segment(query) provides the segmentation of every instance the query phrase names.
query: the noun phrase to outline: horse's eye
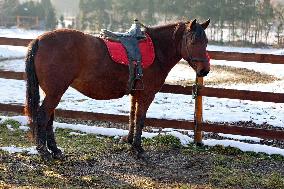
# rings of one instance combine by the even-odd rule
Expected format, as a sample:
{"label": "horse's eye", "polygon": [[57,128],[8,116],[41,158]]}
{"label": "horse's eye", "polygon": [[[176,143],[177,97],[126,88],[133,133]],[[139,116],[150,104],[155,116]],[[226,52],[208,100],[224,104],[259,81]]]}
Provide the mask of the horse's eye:
{"label": "horse's eye", "polygon": [[192,45],[196,44],[196,39],[194,38],[193,37],[190,41],[191,46]]}

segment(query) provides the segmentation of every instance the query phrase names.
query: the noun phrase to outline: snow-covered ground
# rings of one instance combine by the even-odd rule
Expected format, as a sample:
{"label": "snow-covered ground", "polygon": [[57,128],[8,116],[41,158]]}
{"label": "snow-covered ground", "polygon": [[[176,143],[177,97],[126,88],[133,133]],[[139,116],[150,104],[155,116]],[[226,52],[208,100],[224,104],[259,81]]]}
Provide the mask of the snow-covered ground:
{"label": "snow-covered ground", "polygon": [[[16,29],[0,29],[0,37],[17,38],[31,39],[35,38],[43,33],[44,33],[44,31],[34,30]],[[0,60],[3,58],[14,58],[25,57],[25,56],[27,49],[26,47],[12,46],[6,46],[0,45]],[[1,66],[0,68],[1,70]]]}
{"label": "snow-covered ground", "polygon": [[[228,122],[243,121],[252,121],[259,124],[264,123],[282,127],[284,126],[284,105],[280,104],[223,99],[204,97],[204,121],[224,121]],[[104,101],[99,101],[91,99],[77,92],[76,90],[69,88],[63,97],[59,105],[59,108],[72,110],[76,110],[105,113],[120,114],[128,114],[129,108],[129,100],[127,96],[119,99]],[[193,116],[194,102],[190,96],[159,93],[150,107],[147,116],[156,118],[179,119],[192,120]],[[245,68],[272,75],[281,80],[268,84],[221,84],[215,87],[249,90],[256,90],[268,92],[284,92],[284,71],[283,73],[284,65],[262,64],[235,61],[211,60],[211,65],[227,65],[241,68]],[[23,81],[8,80],[0,79],[1,103],[9,103],[24,104],[25,82]],[[193,71],[189,66],[181,64],[174,67],[167,78],[167,81],[172,82],[188,79],[194,79],[195,75]],[[284,54],[284,49],[270,49],[250,48],[228,47],[208,45],[208,50],[246,52],[280,54]],[[30,38],[34,38],[44,32],[42,31],[29,31],[18,29],[0,29],[0,36],[11,37]],[[0,57],[23,57],[26,51],[26,47],[0,46]],[[24,63],[22,59],[17,60],[0,61],[0,69],[14,71],[24,71]],[[213,72],[207,78],[211,78],[220,77]],[[231,77],[223,75],[222,77]]]}
{"label": "snow-covered ground", "polygon": [[[284,105],[282,104],[236,100],[221,99],[215,98],[204,98],[204,121],[228,122],[243,121],[252,121],[260,124],[266,122],[272,125],[282,127],[284,126]],[[71,88],[69,88],[62,98],[58,108],[63,109],[82,111],[105,113],[113,114],[128,115],[130,105],[128,96],[124,96],[123,98],[110,100],[93,100],[83,95]],[[158,118],[174,119],[193,120],[194,114],[194,102],[190,96],[184,95],[169,94],[163,93],[158,93],[154,101],[151,105],[147,113],[147,117]],[[23,81],[10,80],[0,79],[1,103],[14,104],[24,104],[25,98],[25,82]]]}
{"label": "snow-covered ground", "polygon": [[[219,122],[224,121],[228,122],[243,121],[252,121],[259,124],[264,123],[282,127],[284,126],[284,113],[283,104],[257,102],[212,98],[204,97],[204,121],[215,121]],[[117,114],[128,114],[129,110],[129,100],[127,96],[119,99],[104,101],[99,101],[91,99],[77,92],[76,90],[69,88],[62,98],[58,108],[73,110],[77,110],[95,112]],[[147,116],[157,118],[178,119],[193,120],[194,102],[190,96],[159,93],[150,107]],[[221,84],[215,87],[249,90],[256,90],[268,92],[284,92],[284,72],[280,71],[284,69],[284,65],[261,64],[235,61],[211,60],[211,65],[227,65],[241,68],[245,68],[272,75],[282,80],[267,84],[236,84],[232,85],[226,84]],[[1,103],[9,103],[24,104],[25,85],[24,81],[6,80],[0,78]],[[174,67],[168,76],[167,81],[172,82],[188,79],[194,79],[195,75],[193,71],[189,66],[181,64]],[[209,45],[207,50],[246,52],[260,53],[283,54],[284,50],[274,49],[247,48],[214,46]],[[0,36],[29,38],[33,38],[44,32],[41,31],[29,31],[15,29],[11,30],[0,30]],[[23,57],[26,51],[26,47],[0,46],[0,57]],[[14,71],[24,71],[24,63],[22,59],[17,60],[0,61],[0,69]],[[220,77],[213,72],[206,78]],[[222,77],[231,77],[223,75]]]}
{"label": "snow-covered ground", "polygon": [[25,57],[27,50],[27,48],[26,47],[14,46],[8,46],[0,45],[0,60],[4,58],[21,58]]}
{"label": "snow-covered ground", "polygon": [[2,28],[0,30],[0,37],[17,38],[31,39],[35,38],[40,35],[44,33],[44,31],[38,30],[29,30],[16,28],[12,29],[8,29]]}
{"label": "snow-covered ground", "polygon": [[[252,121],[259,124],[266,123],[280,127],[284,127],[284,104],[257,102],[238,100],[212,98],[204,97],[204,121],[225,122],[248,121]],[[129,109],[129,100],[127,96],[119,99],[104,101],[99,101],[91,99],[83,95],[70,87],[62,98],[58,108],[72,110],[128,115]],[[147,117],[172,119],[193,120],[194,102],[190,96],[160,93],[159,92],[148,110]],[[260,64],[235,61],[232,62],[216,60],[212,60],[211,65],[225,65],[249,69],[272,75],[281,80],[268,84],[239,84],[231,85],[223,84],[216,87],[262,91],[284,93],[284,65]],[[8,80],[0,79],[0,103],[19,104],[24,104],[25,92],[25,85],[24,81]],[[187,79],[194,79],[195,75],[191,68],[188,66],[181,64],[174,67],[168,76],[167,81],[175,81]],[[209,45],[208,50],[245,52],[262,53],[267,53],[283,55],[284,50],[274,49],[235,48],[231,47],[222,47]],[[22,47],[0,46],[0,57],[25,57],[26,48]],[[33,38],[42,33],[42,31],[24,31],[14,30],[10,31],[0,29],[0,36],[12,37]],[[18,60],[6,61],[0,62],[0,69],[18,71],[24,71],[24,63],[22,58]],[[241,142],[228,142],[220,142],[225,145],[244,146]],[[209,139],[207,145],[220,143]],[[213,74],[209,74],[208,78],[217,76]],[[184,139],[189,143],[192,139]],[[120,131],[124,134],[125,131]],[[56,125],[60,125],[58,122]]]}

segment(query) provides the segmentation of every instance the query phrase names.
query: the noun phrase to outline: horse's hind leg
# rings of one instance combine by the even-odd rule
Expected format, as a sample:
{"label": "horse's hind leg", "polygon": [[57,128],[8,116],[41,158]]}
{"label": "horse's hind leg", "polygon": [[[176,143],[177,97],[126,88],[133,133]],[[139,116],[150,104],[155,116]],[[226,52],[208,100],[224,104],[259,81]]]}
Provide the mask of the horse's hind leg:
{"label": "horse's hind leg", "polygon": [[57,146],[54,133],[53,129],[54,113],[54,111],[51,115],[49,120],[47,124],[47,146],[48,148],[52,153],[54,159],[64,159],[64,156],[62,152]]}
{"label": "horse's hind leg", "polygon": [[42,157],[45,160],[50,160],[52,157],[46,146],[47,136],[46,132],[47,124],[49,120],[49,117],[45,109],[46,103],[44,100],[38,111],[37,120],[37,131],[36,142],[37,146],[36,148],[38,152]]}
{"label": "horse's hind leg", "polygon": [[[42,158],[46,160],[50,160],[52,159],[52,155],[48,150],[46,145],[48,141],[48,137],[50,137],[49,133],[50,134],[48,124],[51,119],[51,117],[53,114],[55,108],[58,104],[62,95],[58,96],[46,96],[42,104],[39,109],[37,119],[37,126],[38,124],[37,131],[37,137],[36,141],[37,145],[37,149]],[[51,138],[51,143],[49,143],[53,150],[57,150],[54,145],[54,142],[51,146],[52,140]]]}

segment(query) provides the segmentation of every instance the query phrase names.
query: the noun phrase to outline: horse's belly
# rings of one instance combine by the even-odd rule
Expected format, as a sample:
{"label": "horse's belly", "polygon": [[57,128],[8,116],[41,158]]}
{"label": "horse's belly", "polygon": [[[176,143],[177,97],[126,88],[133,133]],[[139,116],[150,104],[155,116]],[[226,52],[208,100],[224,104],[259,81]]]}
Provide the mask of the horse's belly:
{"label": "horse's belly", "polygon": [[123,85],[120,83],[115,84],[117,85],[113,84],[117,82],[113,81],[112,82],[114,83],[110,84],[103,82],[90,83],[86,82],[82,83],[83,82],[74,81],[71,86],[78,91],[88,97],[99,100],[104,100],[115,99],[123,97],[126,93],[127,90],[126,85]]}

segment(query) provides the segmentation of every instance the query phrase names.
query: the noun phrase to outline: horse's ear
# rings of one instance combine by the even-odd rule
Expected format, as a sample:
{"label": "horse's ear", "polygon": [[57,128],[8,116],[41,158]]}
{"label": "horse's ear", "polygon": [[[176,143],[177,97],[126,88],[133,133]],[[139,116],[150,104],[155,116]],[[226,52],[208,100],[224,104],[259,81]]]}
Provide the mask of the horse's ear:
{"label": "horse's ear", "polygon": [[208,19],[208,20],[201,24],[202,28],[205,30],[208,26],[210,22],[210,19]]}
{"label": "horse's ear", "polygon": [[190,24],[190,29],[192,30],[196,24],[197,20],[195,18]]}

